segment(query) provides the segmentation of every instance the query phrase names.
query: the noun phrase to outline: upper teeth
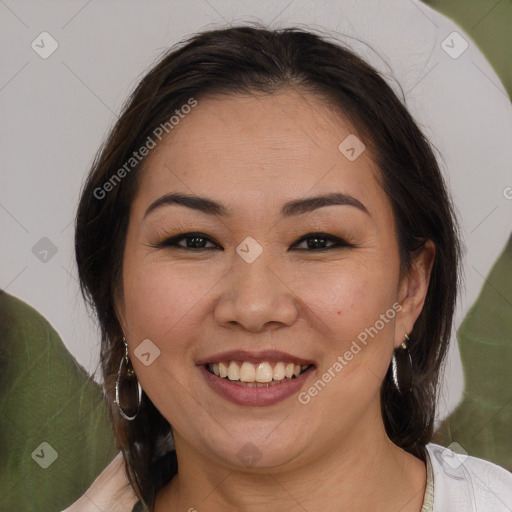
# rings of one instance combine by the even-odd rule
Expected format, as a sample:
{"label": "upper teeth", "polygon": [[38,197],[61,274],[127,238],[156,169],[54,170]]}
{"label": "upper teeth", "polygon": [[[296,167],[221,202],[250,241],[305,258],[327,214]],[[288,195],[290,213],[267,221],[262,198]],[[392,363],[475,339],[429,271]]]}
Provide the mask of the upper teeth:
{"label": "upper teeth", "polygon": [[216,376],[223,378],[227,378],[232,381],[252,382],[267,383],[273,381],[279,381],[285,378],[290,378],[299,376],[301,372],[308,368],[308,365],[299,365],[292,363],[276,362],[273,368],[270,362],[263,362],[255,364],[245,361],[240,364],[235,361],[209,364],[208,367]]}

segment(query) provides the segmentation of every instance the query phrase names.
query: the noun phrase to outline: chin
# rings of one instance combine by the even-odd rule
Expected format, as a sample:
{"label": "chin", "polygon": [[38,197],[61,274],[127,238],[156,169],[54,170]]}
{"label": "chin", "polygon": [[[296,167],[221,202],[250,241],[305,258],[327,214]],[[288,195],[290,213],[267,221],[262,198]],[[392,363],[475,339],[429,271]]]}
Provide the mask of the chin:
{"label": "chin", "polygon": [[205,451],[210,452],[210,457],[217,460],[232,469],[256,472],[260,470],[266,472],[272,469],[281,469],[286,466],[290,466],[304,451],[308,444],[305,439],[304,433],[296,432],[282,432],[276,433],[276,428],[269,433],[268,424],[265,428],[251,428],[246,426],[245,430],[241,428],[236,434],[231,431],[229,435],[224,430],[220,438],[203,439],[199,449],[204,455]]}

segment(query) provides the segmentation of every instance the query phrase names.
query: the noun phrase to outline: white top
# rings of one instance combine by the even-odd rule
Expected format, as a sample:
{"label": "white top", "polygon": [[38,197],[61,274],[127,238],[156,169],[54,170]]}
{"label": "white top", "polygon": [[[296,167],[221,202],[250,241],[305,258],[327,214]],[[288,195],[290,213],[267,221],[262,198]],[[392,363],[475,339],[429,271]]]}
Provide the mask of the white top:
{"label": "white top", "polygon": [[458,454],[448,448],[442,447],[436,444],[431,443],[426,446],[429,460],[427,460],[427,471],[430,461],[430,466],[432,480],[433,504],[429,506],[428,501],[429,488],[428,483],[425,495],[425,501],[422,512],[512,512],[512,473],[493,463],[471,456]]}

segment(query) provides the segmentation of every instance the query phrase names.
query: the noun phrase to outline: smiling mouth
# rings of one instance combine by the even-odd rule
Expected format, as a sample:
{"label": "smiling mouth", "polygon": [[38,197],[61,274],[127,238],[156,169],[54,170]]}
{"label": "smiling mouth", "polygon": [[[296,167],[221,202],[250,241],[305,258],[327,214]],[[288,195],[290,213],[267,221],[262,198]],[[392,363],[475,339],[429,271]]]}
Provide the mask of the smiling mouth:
{"label": "smiling mouth", "polygon": [[227,380],[236,385],[247,387],[268,387],[288,382],[298,377],[305,372],[314,367],[314,365],[301,365],[292,363],[278,362],[261,362],[256,364],[246,361],[241,362],[235,361],[225,361],[227,362],[209,363],[205,365],[206,369],[214,375],[222,379]]}

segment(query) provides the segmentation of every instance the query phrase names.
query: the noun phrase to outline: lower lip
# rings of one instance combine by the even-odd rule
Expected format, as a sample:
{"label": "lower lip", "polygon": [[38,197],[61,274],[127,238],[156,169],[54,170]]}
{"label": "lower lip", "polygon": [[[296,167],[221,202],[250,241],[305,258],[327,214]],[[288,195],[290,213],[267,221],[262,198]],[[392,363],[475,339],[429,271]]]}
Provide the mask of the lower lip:
{"label": "lower lip", "polygon": [[204,364],[198,367],[206,381],[217,393],[226,399],[238,405],[255,406],[267,406],[275,404],[285,399],[298,392],[307,380],[310,374],[315,370],[312,366],[297,377],[287,381],[267,387],[248,387],[235,384],[227,379],[218,377],[207,370]]}

